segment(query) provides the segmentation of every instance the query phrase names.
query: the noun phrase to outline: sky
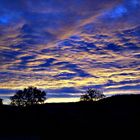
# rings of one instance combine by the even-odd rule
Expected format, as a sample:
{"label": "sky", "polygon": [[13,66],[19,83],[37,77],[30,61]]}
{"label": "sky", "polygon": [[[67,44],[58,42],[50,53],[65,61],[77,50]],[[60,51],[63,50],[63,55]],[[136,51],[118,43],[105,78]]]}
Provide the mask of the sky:
{"label": "sky", "polygon": [[8,103],[8,98],[14,94],[18,90],[30,86],[35,86],[47,92],[48,102],[60,102],[75,101],[79,100],[80,95],[84,93],[89,88],[94,88],[102,90],[105,95],[124,94],[140,94],[140,10],[140,0],[69,0],[71,1],[62,0],[0,0],[0,97],[4,99]]}

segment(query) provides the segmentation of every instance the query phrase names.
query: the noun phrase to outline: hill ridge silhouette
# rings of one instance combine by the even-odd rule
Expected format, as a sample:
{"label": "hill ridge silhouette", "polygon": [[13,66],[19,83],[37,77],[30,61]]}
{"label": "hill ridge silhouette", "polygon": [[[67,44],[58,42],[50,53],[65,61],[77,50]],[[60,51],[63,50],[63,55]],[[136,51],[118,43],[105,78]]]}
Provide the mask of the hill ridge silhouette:
{"label": "hill ridge silhouette", "polygon": [[102,130],[107,133],[109,131],[125,131],[123,130],[132,131],[136,130],[140,125],[140,119],[139,121],[140,115],[140,95],[119,95],[115,96],[109,97],[96,102],[88,102],[66,103],[48,103],[40,105],[36,105],[25,107],[8,106],[6,105],[0,107],[0,117],[1,123],[0,134],[4,134],[15,135],[17,134],[22,135],[35,135],[42,136],[49,135],[53,137],[53,133],[57,134],[62,136],[62,133],[69,134],[72,130],[73,134],[79,135],[79,131],[81,133],[85,133],[85,135],[93,132],[98,133]]}

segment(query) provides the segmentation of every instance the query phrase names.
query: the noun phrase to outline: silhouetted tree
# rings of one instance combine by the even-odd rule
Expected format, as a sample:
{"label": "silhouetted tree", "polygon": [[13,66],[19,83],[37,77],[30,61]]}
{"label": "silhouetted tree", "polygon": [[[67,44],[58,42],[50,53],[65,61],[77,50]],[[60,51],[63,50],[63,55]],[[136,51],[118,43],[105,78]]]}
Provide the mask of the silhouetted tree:
{"label": "silhouetted tree", "polygon": [[81,101],[90,101],[90,99],[88,95],[89,94],[83,94],[85,95],[81,95],[80,100]]}
{"label": "silhouetted tree", "polygon": [[102,91],[95,89],[91,89],[93,88],[89,89],[88,89],[84,95],[81,95],[80,100],[81,101],[89,101],[98,100],[104,98],[105,96]]}
{"label": "silhouetted tree", "polygon": [[45,92],[40,90],[35,87],[27,87],[29,88],[25,88],[22,90],[17,91],[15,95],[10,98],[11,100],[11,105],[20,106],[25,106],[39,104],[43,104],[46,99],[46,94]]}

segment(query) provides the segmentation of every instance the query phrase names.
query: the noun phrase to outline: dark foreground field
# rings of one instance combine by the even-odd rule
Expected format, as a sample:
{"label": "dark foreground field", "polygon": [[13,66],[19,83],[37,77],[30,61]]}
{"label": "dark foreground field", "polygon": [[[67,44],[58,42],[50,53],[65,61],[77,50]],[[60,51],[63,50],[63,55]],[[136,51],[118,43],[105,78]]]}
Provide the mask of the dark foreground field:
{"label": "dark foreground field", "polygon": [[71,137],[74,138],[75,135],[79,137],[93,137],[90,139],[94,139],[95,135],[97,137],[113,134],[117,136],[123,134],[129,135],[133,132],[138,133],[140,126],[140,95],[126,95],[122,96],[116,96],[104,99],[97,102],[87,103],[64,103],[48,104],[35,106],[24,108],[15,107],[9,106],[0,106],[0,122],[1,120],[0,129],[0,140],[14,140],[32,140],[48,139],[56,137],[58,139],[64,137],[67,139]]}

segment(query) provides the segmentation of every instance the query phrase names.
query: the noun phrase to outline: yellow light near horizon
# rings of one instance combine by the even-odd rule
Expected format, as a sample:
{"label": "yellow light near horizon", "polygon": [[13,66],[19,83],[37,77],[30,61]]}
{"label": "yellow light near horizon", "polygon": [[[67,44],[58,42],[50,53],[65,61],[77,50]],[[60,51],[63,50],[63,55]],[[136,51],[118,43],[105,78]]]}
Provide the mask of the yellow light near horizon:
{"label": "yellow light near horizon", "polygon": [[77,98],[49,98],[44,102],[47,103],[60,103],[73,102],[77,102],[81,99]]}

